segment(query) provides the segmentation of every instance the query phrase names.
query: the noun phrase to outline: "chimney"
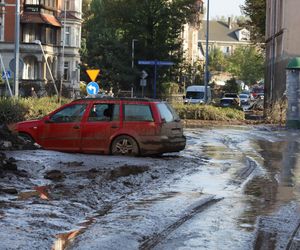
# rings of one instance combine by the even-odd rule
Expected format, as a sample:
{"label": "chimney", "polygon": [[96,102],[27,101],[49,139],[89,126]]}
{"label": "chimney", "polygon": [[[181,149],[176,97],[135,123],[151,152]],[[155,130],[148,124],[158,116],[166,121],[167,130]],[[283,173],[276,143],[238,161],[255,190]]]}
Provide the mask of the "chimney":
{"label": "chimney", "polygon": [[232,27],[232,21],[231,17],[228,17],[228,28],[231,29]]}

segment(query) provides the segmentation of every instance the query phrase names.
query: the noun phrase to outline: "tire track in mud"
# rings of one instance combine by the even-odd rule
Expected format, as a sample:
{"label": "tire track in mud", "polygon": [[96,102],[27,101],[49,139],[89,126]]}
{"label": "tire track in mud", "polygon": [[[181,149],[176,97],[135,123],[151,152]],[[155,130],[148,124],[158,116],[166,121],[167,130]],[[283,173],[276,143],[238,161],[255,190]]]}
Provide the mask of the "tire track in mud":
{"label": "tire track in mud", "polygon": [[139,250],[149,250],[153,248],[166,239],[170,234],[176,230],[182,225],[189,220],[193,219],[193,217],[209,208],[210,207],[223,199],[224,198],[215,198],[215,196],[213,196],[207,198],[203,200],[195,207],[188,213],[159,233],[149,237],[149,238],[141,243],[139,247]]}

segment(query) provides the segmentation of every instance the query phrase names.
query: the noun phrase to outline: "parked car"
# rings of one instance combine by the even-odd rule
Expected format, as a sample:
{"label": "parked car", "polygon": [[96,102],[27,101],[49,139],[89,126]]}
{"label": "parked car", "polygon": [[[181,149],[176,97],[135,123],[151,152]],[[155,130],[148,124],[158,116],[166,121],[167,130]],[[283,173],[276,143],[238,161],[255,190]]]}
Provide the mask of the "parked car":
{"label": "parked car", "polygon": [[224,107],[233,106],[240,106],[240,99],[238,94],[236,93],[224,93],[222,99],[220,101],[220,106]]}
{"label": "parked car", "polygon": [[76,100],[65,105],[54,111],[40,120],[26,121],[17,123],[14,130],[23,138],[34,141],[46,149],[62,151],[97,153],[119,155],[152,155],[170,152],[176,152],[185,149],[186,139],[183,133],[182,125],[178,116],[168,103],[150,99],[124,98],[88,98]]}
{"label": "parked car", "polygon": [[241,104],[242,105],[249,105],[250,103],[250,96],[247,94],[240,94],[239,96]]}
{"label": "parked car", "polygon": [[235,108],[239,107],[239,106],[235,99],[227,98],[222,98],[220,101],[220,107],[230,107]]}

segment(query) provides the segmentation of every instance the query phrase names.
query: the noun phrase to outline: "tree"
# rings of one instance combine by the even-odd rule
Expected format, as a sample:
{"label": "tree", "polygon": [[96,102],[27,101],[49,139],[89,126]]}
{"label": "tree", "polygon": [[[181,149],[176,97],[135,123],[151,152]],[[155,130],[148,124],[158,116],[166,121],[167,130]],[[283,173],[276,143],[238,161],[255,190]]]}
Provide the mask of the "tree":
{"label": "tree", "polygon": [[[193,14],[197,11],[194,7],[195,0],[172,0],[174,1],[163,0],[93,0],[91,4],[91,16],[86,25],[87,31],[87,45],[88,53],[85,61],[92,67],[96,67],[102,70],[101,78],[103,83],[111,84],[128,88],[133,81],[138,77],[139,71],[131,69],[131,47],[132,39],[139,40],[135,44],[135,60],[166,60],[178,63],[183,60],[181,48],[181,41],[180,36],[183,26]],[[169,69],[165,67],[159,70],[160,76],[166,78],[170,77]],[[151,77],[152,66],[147,71]]]}
{"label": "tree", "polygon": [[244,81],[247,84],[252,84],[263,78],[264,74],[264,57],[261,51],[255,47],[251,46],[242,47],[235,49],[234,53],[228,58],[228,62],[227,71],[233,75],[236,79]]}
{"label": "tree", "polygon": [[223,71],[225,67],[226,63],[226,60],[223,53],[220,49],[221,48],[214,48],[212,49],[209,54],[209,70],[212,71]]}
{"label": "tree", "polygon": [[247,28],[250,30],[251,34],[251,40],[255,42],[262,43],[264,43],[265,39],[264,40],[265,35],[266,17],[266,0],[245,0],[245,3],[243,7],[242,5],[242,12],[251,19],[246,22],[247,23],[249,27]]}

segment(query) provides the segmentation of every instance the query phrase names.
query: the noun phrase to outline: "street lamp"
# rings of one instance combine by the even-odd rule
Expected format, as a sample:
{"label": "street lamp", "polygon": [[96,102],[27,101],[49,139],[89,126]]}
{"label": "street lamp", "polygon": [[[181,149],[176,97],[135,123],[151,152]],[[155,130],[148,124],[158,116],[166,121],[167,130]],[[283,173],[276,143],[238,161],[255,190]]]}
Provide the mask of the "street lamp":
{"label": "street lamp", "polygon": [[206,55],[205,72],[205,103],[207,103],[208,97],[208,93],[207,89],[208,89],[209,76],[209,72],[208,68],[209,64],[208,48],[209,38],[209,4],[210,0],[207,0],[207,21],[206,26],[207,24],[206,31]]}
{"label": "street lamp", "polygon": [[40,40],[34,40],[33,43],[38,44],[40,47],[43,54],[44,59],[46,63],[49,73],[53,82],[54,88],[57,95],[59,94],[58,91],[58,90],[55,83],[54,77],[53,77],[51,69],[46,58],[43,47]]}
{"label": "street lamp", "polygon": [[[134,67],[134,43],[139,40],[135,39],[132,39],[132,71]],[[134,85],[132,82],[131,91],[131,97],[133,97],[133,85]]]}
{"label": "street lamp", "polygon": [[15,20],[15,51],[14,55],[15,59],[15,66],[14,79],[15,93],[15,97],[17,98],[19,94],[19,61],[20,53],[19,55],[20,37],[20,0],[17,0],[16,3],[16,13]]}

